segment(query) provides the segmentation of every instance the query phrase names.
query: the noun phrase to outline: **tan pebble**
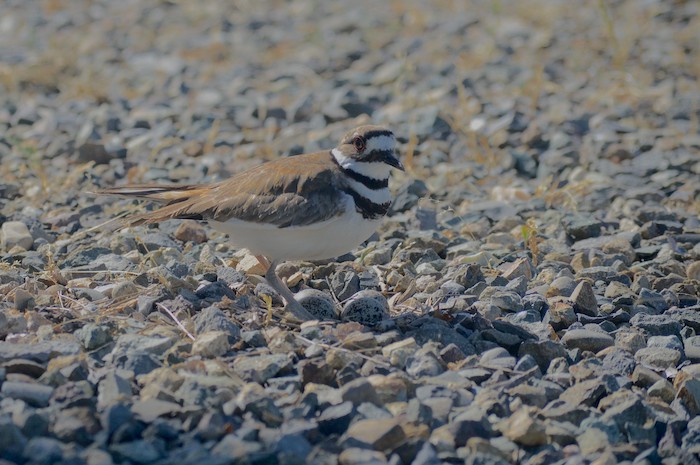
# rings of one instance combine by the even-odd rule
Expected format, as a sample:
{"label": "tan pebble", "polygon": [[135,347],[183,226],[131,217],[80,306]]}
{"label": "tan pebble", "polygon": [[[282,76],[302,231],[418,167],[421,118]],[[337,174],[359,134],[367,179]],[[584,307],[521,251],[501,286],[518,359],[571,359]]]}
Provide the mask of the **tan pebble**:
{"label": "tan pebble", "polygon": [[700,281],[700,261],[696,261],[694,262],[689,264],[686,269],[686,275],[689,279],[693,280]]}

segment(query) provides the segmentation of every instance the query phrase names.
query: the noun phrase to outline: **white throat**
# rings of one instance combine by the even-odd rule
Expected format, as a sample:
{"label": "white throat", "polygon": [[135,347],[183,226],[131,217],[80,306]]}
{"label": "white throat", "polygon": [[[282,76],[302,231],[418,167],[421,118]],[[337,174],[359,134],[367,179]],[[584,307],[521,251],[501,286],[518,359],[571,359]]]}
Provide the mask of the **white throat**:
{"label": "white throat", "polygon": [[388,164],[381,162],[362,162],[344,155],[335,148],[331,150],[331,154],[342,168],[349,170],[375,180],[381,180],[388,179],[392,168]]}

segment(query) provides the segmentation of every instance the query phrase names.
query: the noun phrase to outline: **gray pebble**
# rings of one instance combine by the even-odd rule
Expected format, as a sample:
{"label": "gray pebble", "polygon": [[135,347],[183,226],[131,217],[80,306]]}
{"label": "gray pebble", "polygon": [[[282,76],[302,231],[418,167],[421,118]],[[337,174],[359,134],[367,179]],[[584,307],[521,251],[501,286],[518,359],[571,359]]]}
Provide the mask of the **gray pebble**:
{"label": "gray pebble", "polygon": [[603,332],[584,329],[574,329],[566,332],[562,339],[562,343],[568,348],[576,348],[593,352],[595,353],[606,348],[614,345],[614,338]]}

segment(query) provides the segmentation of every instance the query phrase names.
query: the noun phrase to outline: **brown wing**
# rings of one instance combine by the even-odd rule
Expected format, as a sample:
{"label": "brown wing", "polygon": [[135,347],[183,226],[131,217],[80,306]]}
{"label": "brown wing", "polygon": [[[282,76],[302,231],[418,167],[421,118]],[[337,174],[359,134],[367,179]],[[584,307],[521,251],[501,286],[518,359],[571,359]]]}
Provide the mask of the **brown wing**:
{"label": "brown wing", "polygon": [[169,219],[195,219],[225,221],[232,219],[274,225],[281,228],[306,225],[330,219],[341,214],[345,196],[338,188],[338,171],[328,151],[288,158],[278,159],[243,172],[225,181],[206,186],[130,186],[102,191],[105,193],[140,197],[157,201],[170,202],[166,207],[130,219],[130,224],[140,224],[155,223]]}

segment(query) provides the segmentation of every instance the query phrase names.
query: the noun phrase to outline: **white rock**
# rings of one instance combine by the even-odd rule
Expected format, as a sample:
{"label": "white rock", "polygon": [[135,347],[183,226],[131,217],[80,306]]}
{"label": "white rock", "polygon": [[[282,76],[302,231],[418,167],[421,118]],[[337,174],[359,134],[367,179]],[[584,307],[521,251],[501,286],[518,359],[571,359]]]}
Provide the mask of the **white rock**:
{"label": "white rock", "polygon": [[1,232],[2,238],[2,246],[5,250],[9,250],[16,246],[21,247],[26,250],[30,250],[33,244],[33,238],[28,228],[24,223],[17,221],[9,221],[2,224]]}

